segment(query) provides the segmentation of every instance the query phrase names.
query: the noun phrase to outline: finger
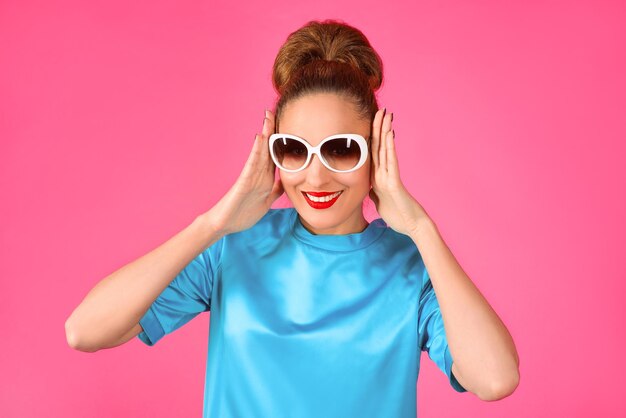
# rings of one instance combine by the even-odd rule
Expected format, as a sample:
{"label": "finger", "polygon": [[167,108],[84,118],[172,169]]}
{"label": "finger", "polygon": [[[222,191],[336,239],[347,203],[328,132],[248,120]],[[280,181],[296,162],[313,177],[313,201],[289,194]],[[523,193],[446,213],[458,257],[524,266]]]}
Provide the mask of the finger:
{"label": "finger", "polygon": [[384,172],[388,171],[387,170],[387,137],[390,127],[391,113],[386,114],[383,120],[381,131],[381,141],[379,157],[380,161],[380,165]]}
{"label": "finger", "polygon": [[[269,137],[273,131],[273,123],[271,119],[266,116],[263,121],[262,136],[261,140],[262,144],[265,149],[262,154],[262,158],[264,163],[264,170],[274,172],[275,165],[271,157],[269,149]],[[269,111],[266,110],[265,113],[267,115]]]}
{"label": "finger", "polygon": [[385,111],[384,107],[383,109],[379,109],[375,116],[373,123],[372,134],[371,150],[372,158],[374,165],[374,169],[377,169],[379,165],[379,156],[380,136],[380,132],[382,121]]}
{"label": "finger", "polygon": [[394,130],[388,131],[387,140],[387,166],[389,171],[394,173],[398,171],[397,153],[395,147],[395,134]]}
{"label": "finger", "polygon": [[275,123],[273,115],[270,111],[266,109],[265,111],[264,126],[263,134],[268,137],[274,132]]}
{"label": "finger", "polygon": [[270,110],[266,109],[265,112],[265,119],[264,119],[266,127],[266,131],[263,133],[268,137],[268,139],[271,134],[275,133],[275,118],[273,114]]}
{"label": "finger", "polygon": [[270,132],[273,133],[275,132],[275,115],[268,109],[266,109],[265,112],[265,117],[269,119],[270,121]]}
{"label": "finger", "polygon": [[262,142],[258,133],[254,136],[254,142],[250,153],[242,170],[241,174],[245,176],[249,176],[253,171],[258,170],[259,166],[258,160],[262,157],[260,156],[262,149]]}
{"label": "finger", "polygon": [[270,136],[268,134],[268,130],[269,120],[266,116],[263,121],[262,130],[261,132],[262,136],[266,137]]}

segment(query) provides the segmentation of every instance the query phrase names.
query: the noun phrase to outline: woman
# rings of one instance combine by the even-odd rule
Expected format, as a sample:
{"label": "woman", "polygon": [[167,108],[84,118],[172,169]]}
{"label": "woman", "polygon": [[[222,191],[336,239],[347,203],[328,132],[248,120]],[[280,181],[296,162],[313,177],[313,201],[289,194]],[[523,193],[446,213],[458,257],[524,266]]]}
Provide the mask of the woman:
{"label": "woman", "polygon": [[[416,386],[422,349],[447,376],[456,392],[470,391],[483,400],[497,400],[513,392],[519,381],[517,353],[512,339],[503,323],[460,267],[422,206],[409,194],[400,179],[392,126],[393,114],[379,109],[374,92],[382,83],[382,61],[360,31],[339,21],[310,22],[289,36],[274,63],[273,83],[280,96],[274,112],[266,111],[263,128],[236,183],[216,205],[164,244],[105,278],[96,285],[65,323],[69,345],[84,352],[121,345],[136,336],[150,346],[204,311],[211,311],[204,411],[205,417],[344,417],[349,416],[416,417]],[[363,216],[362,203],[369,194],[381,216],[369,224]],[[271,209],[271,204],[285,192],[294,208]]]}

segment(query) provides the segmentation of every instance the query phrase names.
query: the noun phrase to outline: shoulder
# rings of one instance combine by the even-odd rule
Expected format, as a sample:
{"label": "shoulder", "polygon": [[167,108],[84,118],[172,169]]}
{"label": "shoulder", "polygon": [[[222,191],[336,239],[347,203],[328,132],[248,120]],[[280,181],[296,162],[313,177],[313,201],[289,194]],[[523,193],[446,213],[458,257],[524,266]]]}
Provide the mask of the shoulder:
{"label": "shoulder", "polygon": [[292,217],[295,213],[295,208],[270,208],[266,214],[250,229],[259,228],[268,228],[266,227],[274,228],[284,226],[290,226],[290,222],[292,221]]}
{"label": "shoulder", "polygon": [[385,228],[385,232],[382,237],[382,241],[385,246],[393,252],[401,252],[407,255],[419,255],[415,242],[407,235],[397,232],[386,224],[382,218],[378,218],[372,222],[377,224],[376,226]]}
{"label": "shoulder", "polygon": [[383,223],[387,229],[381,238],[380,249],[387,261],[386,262],[388,266],[394,266],[404,274],[419,278],[423,286],[428,280],[428,276],[423,259],[416,244],[410,236],[398,232]]}
{"label": "shoulder", "polygon": [[287,232],[291,226],[295,209],[293,208],[270,208],[257,223],[248,229],[227,235],[229,241],[238,241],[243,240],[248,244],[252,244],[260,240],[266,241],[279,238]]}

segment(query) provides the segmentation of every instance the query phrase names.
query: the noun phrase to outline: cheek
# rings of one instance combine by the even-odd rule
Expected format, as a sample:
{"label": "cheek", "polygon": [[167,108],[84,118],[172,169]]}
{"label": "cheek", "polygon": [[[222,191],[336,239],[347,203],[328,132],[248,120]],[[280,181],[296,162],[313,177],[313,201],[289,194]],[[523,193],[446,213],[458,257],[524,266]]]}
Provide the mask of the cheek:
{"label": "cheek", "polygon": [[302,180],[297,174],[289,173],[285,173],[281,171],[280,170],[279,174],[281,181],[282,184],[286,191],[289,190],[293,189],[296,185],[300,184]]}
{"label": "cheek", "polygon": [[343,179],[342,183],[354,189],[369,189],[370,185],[370,172],[369,167],[364,166],[356,172],[350,173],[351,175],[347,176]]}

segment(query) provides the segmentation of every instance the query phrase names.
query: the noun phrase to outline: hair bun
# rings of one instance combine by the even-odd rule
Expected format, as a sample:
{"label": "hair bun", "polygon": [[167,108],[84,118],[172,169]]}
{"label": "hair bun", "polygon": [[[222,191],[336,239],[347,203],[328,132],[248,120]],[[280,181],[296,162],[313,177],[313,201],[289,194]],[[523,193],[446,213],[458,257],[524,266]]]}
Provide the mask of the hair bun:
{"label": "hair bun", "polygon": [[323,71],[319,67],[327,67],[328,72],[335,68],[348,66],[364,74],[372,91],[378,90],[382,84],[383,76],[383,66],[382,61],[365,36],[361,31],[338,20],[329,19],[322,21],[311,21],[289,35],[277,55],[274,63],[272,81],[277,92],[282,95],[296,79],[308,72]]}

